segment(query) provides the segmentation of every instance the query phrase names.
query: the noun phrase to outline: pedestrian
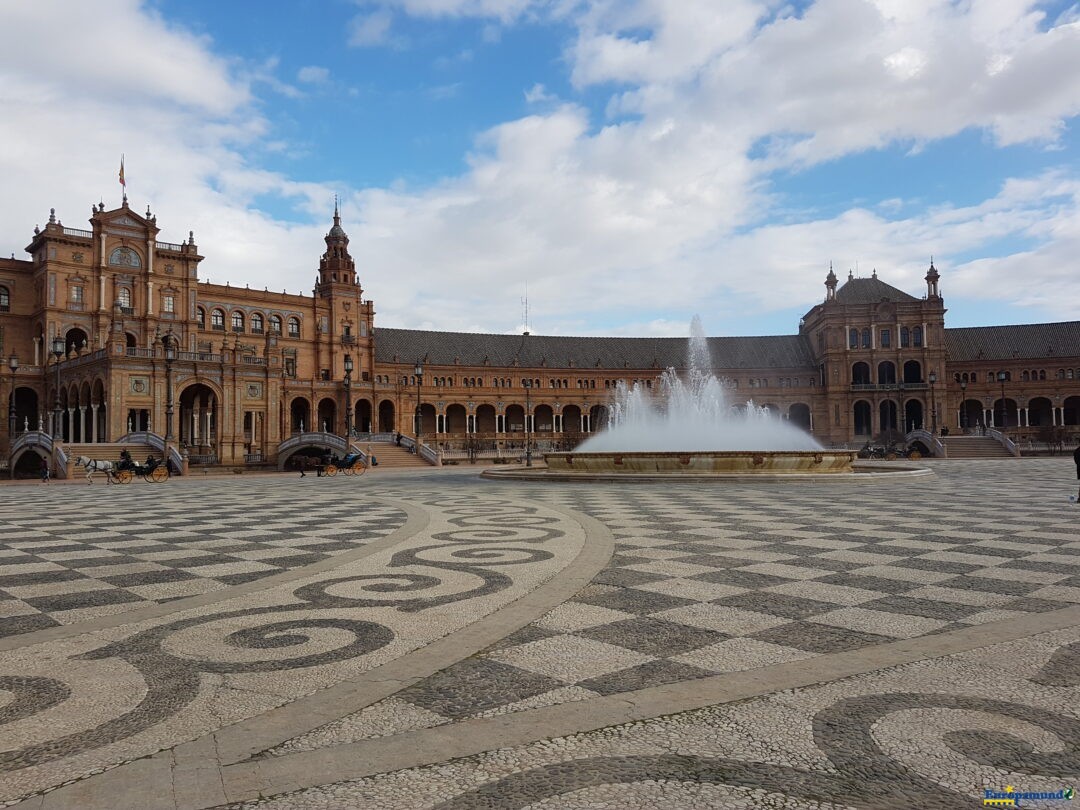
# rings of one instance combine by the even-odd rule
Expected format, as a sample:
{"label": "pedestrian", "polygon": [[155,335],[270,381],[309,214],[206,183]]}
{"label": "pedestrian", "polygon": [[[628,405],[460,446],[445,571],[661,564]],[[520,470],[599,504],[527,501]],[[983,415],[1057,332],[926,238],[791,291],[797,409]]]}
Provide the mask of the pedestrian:
{"label": "pedestrian", "polygon": [[398,431],[395,436],[395,442],[397,446],[400,446],[401,442],[402,434]]}
{"label": "pedestrian", "polygon": [[[1080,482],[1080,443],[1074,451],[1073,456],[1076,467],[1077,480]],[[1078,484],[1078,495],[1069,499],[1075,503],[1080,503],[1080,484]]]}
{"label": "pedestrian", "polygon": [[50,471],[49,462],[46,457],[42,457],[40,467],[41,481],[44,483],[48,483],[50,479]]}

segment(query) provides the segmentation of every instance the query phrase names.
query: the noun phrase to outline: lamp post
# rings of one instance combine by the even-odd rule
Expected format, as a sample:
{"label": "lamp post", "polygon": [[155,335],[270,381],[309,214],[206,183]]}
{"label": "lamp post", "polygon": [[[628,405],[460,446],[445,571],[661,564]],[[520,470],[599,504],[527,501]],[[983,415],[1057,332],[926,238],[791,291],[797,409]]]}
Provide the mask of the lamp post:
{"label": "lamp post", "polygon": [[936,402],[935,385],[937,381],[937,376],[936,372],[932,370],[929,374],[928,379],[930,385],[932,401],[932,411],[931,415],[932,421],[932,434],[937,434],[937,415]]}
{"label": "lamp post", "polygon": [[531,396],[532,379],[523,380],[526,393],[526,410],[524,427],[525,437],[525,458],[527,467],[532,467],[531,439],[530,435],[531,411]]}
{"label": "lamp post", "polygon": [[904,408],[904,383],[902,378],[897,384],[898,396],[898,407],[896,425],[893,427],[898,427],[901,433],[906,434],[906,420]]}
{"label": "lamp post", "polygon": [[64,354],[64,339],[59,335],[55,335],[51,344],[51,354],[55,357],[56,377],[53,417],[52,437],[55,441],[59,437],[62,441],[62,435],[60,419],[60,361]]}
{"label": "lamp post", "polygon": [[967,382],[962,380],[959,383],[961,391],[960,425],[962,432],[966,432],[967,427],[966,420],[966,394]]}
{"label": "lamp post", "polygon": [[422,429],[421,394],[423,367],[421,363],[417,361],[414,367],[414,373],[416,381],[416,391],[417,401],[415,415],[416,452],[419,457],[420,452]]}
{"label": "lamp post", "polygon": [[349,452],[349,443],[351,439],[352,429],[351,379],[352,372],[354,367],[351,355],[346,354],[344,360],[344,368],[345,372],[344,383],[345,404],[346,416],[345,422],[346,428],[346,452]]}
{"label": "lamp post", "polygon": [[17,356],[13,354],[8,358],[8,363],[11,373],[11,390],[10,394],[8,418],[9,422],[9,442],[8,444],[10,456],[10,449],[14,441],[16,429],[15,383],[15,376],[18,369],[19,363]]}
{"label": "lamp post", "polygon": [[1001,395],[1002,409],[1001,428],[1004,429],[1007,427],[1007,412],[1005,398],[1005,383],[1007,375],[1005,371],[999,371],[997,374],[997,379],[1001,387]]}
{"label": "lamp post", "polygon": [[166,430],[164,442],[164,457],[167,470],[169,463],[169,450],[170,442],[174,441],[173,426],[174,404],[172,378],[172,364],[177,358],[179,340],[170,330],[160,337],[164,351],[166,370]]}

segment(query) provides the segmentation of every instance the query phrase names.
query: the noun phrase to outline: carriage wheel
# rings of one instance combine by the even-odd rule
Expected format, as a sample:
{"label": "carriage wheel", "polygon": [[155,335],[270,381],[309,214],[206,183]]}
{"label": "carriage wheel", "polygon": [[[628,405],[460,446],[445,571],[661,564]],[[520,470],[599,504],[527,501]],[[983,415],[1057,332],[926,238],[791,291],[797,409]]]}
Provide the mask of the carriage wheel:
{"label": "carriage wheel", "polygon": [[170,476],[169,472],[166,465],[162,464],[154,468],[148,476],[148,480],[155,483],[160,483],[166,481]]}
{"label": "carriage wheel", "polygon": [[332,477],[336,475],[338,470],[337,466],[333,464],[327,464],[324,470],[324,475],[327,476]]}
{"label": "carriage wheel", "polygon": [[897,456],[898,455],[894,452],[888,452],[885,456],[886,460],[891,461],[892,461],[896,460]]}
{"label": "carriage wheel", "polygon": [[340,468],[342,473],[347,476],[351,476],[354,474],[354,470],[353,466],[344,466]]}
{"label": "carriage wheel", "polygon": [[133,478],[133,473],[129,470],[120,470],[115,473],[114,478],[117,483],[123,484],[127,484],[131,482]]}
{"label": "carriage wheel", "polygon": [[364,474],[367,469],[367,465],[362,461],[359,460],[354,463],[353,468],[353,474],[358,476]]}
{"label": "carriage wheel", "polygon": [[908,457],[912,460],[920,460],[922,457],[922,453],[917,450],[912,450]]}

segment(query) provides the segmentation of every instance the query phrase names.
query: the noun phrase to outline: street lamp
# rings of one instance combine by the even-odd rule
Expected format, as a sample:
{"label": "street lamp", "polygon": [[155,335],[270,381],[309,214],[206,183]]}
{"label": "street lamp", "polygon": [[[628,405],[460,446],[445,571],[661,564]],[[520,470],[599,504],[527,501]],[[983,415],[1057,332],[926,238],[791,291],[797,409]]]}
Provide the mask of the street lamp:
{"label": "street lamp", "polygon": [[9,452],[15,436],[16,428],[15,381],[15,376],[18,369],[19,363],[17,356],[13,354],[8,358],[8,363],[11,373],[11,390],[9,404]]}
{"label": "street lamp", "polygon": [[348,452],[348,445],[351,439],[352,429],[351,381],[351,377],[354,367],[351,355],[346,354],[344,358],[344,369],[345,371],[344,384],[346,419],[345,418],[346,429],[346,452]]}
{"label": "street lamp", "polygon": [[414,373],[416,381],[416,391],[417,401],[415,415],[416,452],[419,456],[420,451],[422,428],[421,395],[421,391],[423,371],[423,366],[418,360],[414,367]]}
{"label": "street lamp", "polygon": [[166,432],[164,442],[164,457],[167,470],[169,463],[169,448],[170,442],[174,441],[173,426],[174,404],[172,378],[172,364],[177,358],[178,347],[179,343],[178,339],[170,330],[160,337],[164,351],[166,370]]}
{"label": "street lamp", "polygon": [[966,421],[966,394],[967,382],[963,380],[959,382],[962,397],[960,413],[960,425],[962,432],[966,432],[967,426]]}
{"label": "street lamp", "polygon": [[898,407],[896,425],[894,425],[894,429],[898,426],[901,433],[907,434],[906,423],[906,416],[904,408],[904,392],[905,388],[903,379],[901,378],[897,385],[898,395]]}
{"label": "street lamp", "polygon": [[929,374],[928,379],[930,385],[932,401],[932,433],[936,435],[937,431],[937,415],[936,402],[935,385],[937,381],[937,376],[936,372],[932,370]]}
{"label": "street lamp", "polygon": [[1002,417],[1001,422],[1001,428],[1004,429],[1007,427],[1007,414],[1005,398],[1005,383],[1007,376],[1006,371],[999,371],[997,374],[997,379],[1001,386]]}
{"label": "street lamp", "polygon": [[527,467],[532,467],[532,459],[530,433],[531,411],[531,395],[532,379],[524,379],[523,382],[526,392],[526,409],[524,429],[525,433],[525,458]]}
{"label": "street lamp", "polygon": [[[53,425],[52,436],[55,441],[61,432],[60,413],[60,360],[63,356],[65,346],[63,337],[58,334],[52,339],[51,348],[51,353],[54,357],[56,369],[56,379],[54,403],[53,416]],[[58,437],[62,440],[62,435]]]}

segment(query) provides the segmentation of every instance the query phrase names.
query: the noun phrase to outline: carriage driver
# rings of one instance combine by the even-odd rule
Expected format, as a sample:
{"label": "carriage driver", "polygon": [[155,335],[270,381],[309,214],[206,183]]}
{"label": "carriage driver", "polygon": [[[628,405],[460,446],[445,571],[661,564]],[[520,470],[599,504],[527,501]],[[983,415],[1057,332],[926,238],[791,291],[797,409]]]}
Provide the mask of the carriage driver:
{"label": "carriage driver", "polygon": [[133,467],[133,461],[129,450],[123,449],[120,454],[120,464],[118,465],[121,469],[125,469]]}

